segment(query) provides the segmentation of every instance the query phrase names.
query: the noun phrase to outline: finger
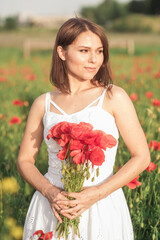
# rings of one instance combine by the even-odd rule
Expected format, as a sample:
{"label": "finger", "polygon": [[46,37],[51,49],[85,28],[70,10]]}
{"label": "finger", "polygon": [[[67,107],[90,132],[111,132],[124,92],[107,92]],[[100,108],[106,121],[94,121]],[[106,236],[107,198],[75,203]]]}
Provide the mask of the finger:
{"label": "finger", "polygon": [[61,208],[58,204],[54,204],[54,210],[55,208],[58,212],[62,209]]}
{"label": "finger", "polygon": [[72,215],[76,215],[77,213],[78,212],[82,209],[78,206],[75,207],[66,209],[60,211],[62,215],[62,213],[68,213]]}
{"label": "finger", "polygon": [[70,200],[66,199],[68,200],[63,201],[65,200],[58,200],[56,203],[60,206],[61,205],[69,207],[67,206],[72,207],[78,206],[77,205],[77,201],[75,200]]}
{"label": "finger", "polygon": [[64,191],[60,193],[65,196],[70,197],[76,198],[78,194],[79,193],[71,192],[72,193],[64,192]]}
{"label": "finger", "polygon": [[54,198],[53,202],[55,202],[59,200],[67,200],[67,198],[65,197],[66,196],[60,193],[59,192],[55,198]]}
{"label": "finger", "polygon": [[54,205],[53,203],[53,207],[57,210],[55,211],[59,212],[62,210],[70,208],[69,207],[65,205],[55,203]]}
{"label": "finger", "polygon": [[60,216],[57,211],[53,208],[52,208],[54,215],[57,219],[59,222],[60,223],[62,223],[62,220]]}

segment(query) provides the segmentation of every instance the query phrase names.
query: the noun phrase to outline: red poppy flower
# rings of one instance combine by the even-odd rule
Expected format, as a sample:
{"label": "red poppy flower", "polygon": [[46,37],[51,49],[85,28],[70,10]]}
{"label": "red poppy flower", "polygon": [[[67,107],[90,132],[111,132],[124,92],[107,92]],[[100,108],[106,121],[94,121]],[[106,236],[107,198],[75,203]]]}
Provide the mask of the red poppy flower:
{"label": "red poppy flower", "polygon": [[145,94],[148,99],[151,99],[153,96],[153,92],[149,91],[145,93]]}
{"label": "red poppy flower", "polygon": [[131,189],[134,189],[138,186],[142,185],[142,183],[136,180],[140,177],[138,175],[137,177],[127,184],[125,185],[127,186]]}
{"label": "red poppy flower", "polygon": [[152,67],[151,66],[147,66],[146,68],[146,72],[151,72],[152,71]]}
{"label": "red poppy flower", "polygon": [[138,99],[138,95],[136,93],[132,93],[130,96],[130,97],[133,102],[137,100]]}
{"label": "red poppy flower", "polygon": [[84,153],[78,150],[73,150],[75,151],[72,151],[70,155],[72,154],[72,157],[75,153],[75,156],[73,158],[73,162],[78,165],[78,164],[82,163],[83,164],[85,160],[85,156]]}
{"label": "red poppy flower", "polygon": [[158,73],[155,73],[155,76],[154,74],[155,78],[160,78],[160,72],[156,72]]}
{"label": "red poppy flower", "polygon": [[61,138],[59,139],[57,140],[59,141],[57,141],[60,146],[63,147],[69,142],[71,138],[69,134],[61,134]]}
{"label": "red poppy flower", "polygon": [[100,147],[94,147],[90,154],[90,161],[92,162],[92,166],[96,165],[97,166],[101,166],[102,164],[105,160],[105,155],[103,151]]}
{"label": "red poppy flower", "polygon": [[13,105],[18,106],[23,106],[23,102],[20,100],[16,99],[14,100],[13,101]]}
{"label": "red poppy flower", "polygon": [[0,76],[0,82],[7,82],[7,78],[3,76]]}
{"label": "red poppy flower", "polygon": [[137,70],[138,73],[143,73],[143,69],[140,67],[138,67]]}
{"label": "red poppy flower", "polygon": [[73,139],[77,139],[79,140],[83,139],[84,134],[87,132],[92,130],[93,128],[93,126],[91,124],[83,122],[78,123],[80,124],[73,125],[70,131],[70,134]]}
{"label": "red poppy flower", "polygon": [[156,99],[153,99],[152,102],[153,105],[156,106],[160,106],[160,100]]}
{"label": "red poppy flower", "polygon": [[152,162],[151,161],[149,165],[146,169],[149,173],[157,168],[157,165]]}
{"label": "red poppy flower", "polygon": [[0,119],[3,120],[7,117],[6,116],[5,114],[0,114]]}
{"label": "red poppy flower", "polygon": [[107,146],[109,148],[111,148],[115,146],[117,142],[116,140],[112,135],[106,134],[102,131],[100,130],[96,130],[98,131],[95,131],[97,135],[96,139],[95,140],[96,145],[105,150],[106,150]]}
{"label": "red poppy flower", "polygon": [[152,140],[151,140],[149,144],[149,148],[153,148],[153,150],[158,151],[160,151],[160,142]]}
{"label": "red poppy flower", "polygon": [[36,240],[51,240],[53,236],[53,231],[49,232],[45,234],[42,230],[40,230],[36,231],[33,235],[33,236],[38,235],[38,239]]}
{"label": "red poppy flower", "polygon": [[28,75],[27,79],[30,81],[34,81],[36,79],[36,75],[34,74],[30,74],[32,75]]}
{"label": "red poppy flower", "polygon": [[16,124],[20,124],[21,122],[21,118],[17,117],[18,116],[14,116],[10,119],[9,124],[11,125]]}
{"label": "red poppy flower", "polygon": [[76,150],[83,149],[85,145],[80,141],[75,139],[72,139],[70,142],[69,148],[72,152],[72,150]]}
{"label": "red poppy flower", "polygon": [[63,149],[58,152],[57,156],[60,160],[64,160],[67,156],[66,157],[67,153],[67,147],[65,147],[67,146],[63,147]]}

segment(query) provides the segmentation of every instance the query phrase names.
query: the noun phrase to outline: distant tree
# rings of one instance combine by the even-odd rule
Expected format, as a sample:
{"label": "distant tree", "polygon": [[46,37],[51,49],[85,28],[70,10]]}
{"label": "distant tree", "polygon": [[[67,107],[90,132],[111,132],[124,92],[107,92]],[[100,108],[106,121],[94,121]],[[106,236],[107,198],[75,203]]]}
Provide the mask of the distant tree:
{"label": "distant tree", "polygon": [[160,14],[160,0],[133,0],[128,4],[128,8],[129,12],[136,13],[140,13],[149,14],[153,15]]}
{"label": "distant tree", "polygon": [[18,20],[17,16],[13,17],[7,17],[4,22],[4,29],[8,30],[12,30],[17,28],[18,26]]}
{"label": "distant tree", "polygon": [[104,26],[109,21],[113,20],[122,16],[126,13],[126,9],[125,9],[124,5],[123,5],[119,3],[114,0],[105,0],[105,1],[95,7],[83,7],[80,12],[82,16],[86,17],[94,21],[99,24]]}
{"label": "distant tree", "polygon": [[146,4],[148,5],[147,12],[148,13],[153,15],[160,14],[160,0],[146,0]]}
{"label": "distant tree", "polygon": [[128,4],[128,8],[129,12],[136,13],[145,13],[146,11],[146,1],[144,0],[133,0]]}

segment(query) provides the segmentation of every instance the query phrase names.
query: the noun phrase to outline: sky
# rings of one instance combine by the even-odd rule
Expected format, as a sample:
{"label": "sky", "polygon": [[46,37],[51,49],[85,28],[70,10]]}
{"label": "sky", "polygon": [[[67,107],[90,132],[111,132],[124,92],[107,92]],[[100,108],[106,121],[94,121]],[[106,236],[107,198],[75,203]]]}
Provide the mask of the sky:
{"label": "sky", "polygon": [[[63,16],[73,16],[78,13],[78,12],[82,6],[89,6],[93,5],[93,6],[97,5],[102,2],[104,1],[102,0],[0,0],[0,17],[4,18],[3,17],[16,15],[21,13],[22,14],[29,14],[42,15]],[[126,2],[130,0],[128,0],[116,0],[119,2]]]}

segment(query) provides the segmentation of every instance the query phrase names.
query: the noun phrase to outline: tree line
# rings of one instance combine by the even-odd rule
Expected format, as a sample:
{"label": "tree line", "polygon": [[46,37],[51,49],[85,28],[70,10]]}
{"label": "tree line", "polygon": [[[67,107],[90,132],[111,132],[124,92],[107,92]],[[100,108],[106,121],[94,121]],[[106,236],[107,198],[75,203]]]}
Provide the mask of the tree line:
{"label": "tree line", "polygon": [[115,0],[104,0],[103,2],[96,6],[94,6],[82,7],[80,12],[82,16],[83,16],[90,19],[103,26],[110,21],[114,20],[118,18],[123,17],[128,14],[133,13],[139,13],[151,15],[160,15],[160,0],[133,0],[128,3],[120,3]]}

